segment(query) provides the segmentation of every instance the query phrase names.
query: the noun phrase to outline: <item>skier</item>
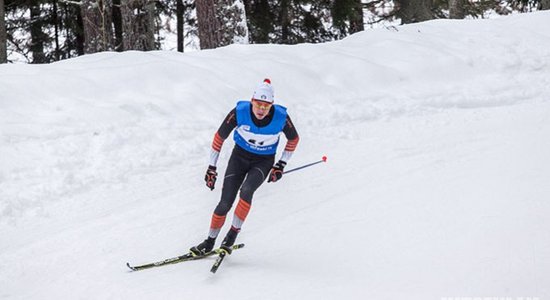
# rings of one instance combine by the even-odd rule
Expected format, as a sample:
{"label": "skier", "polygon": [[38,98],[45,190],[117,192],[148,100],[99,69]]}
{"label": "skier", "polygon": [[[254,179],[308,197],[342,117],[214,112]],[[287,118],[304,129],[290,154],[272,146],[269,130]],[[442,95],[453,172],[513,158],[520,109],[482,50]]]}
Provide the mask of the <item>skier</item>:
{"label": "skier", "polygon": [[[217,178],[216,165],[224,141],[236,127],[233,137],[235,145],[228,163],[222,187],[221,199],[215,209],[211,219],[210,227],[207,239],[190,249],[192,255],[202,255],[212,250],[216,239],[236,198],[240,187],[239,200],[233,216],[232,225],[224,239],[221,248],[230,253],[239,232],[250,210],[253,194],[264,181],[269,173],[268,182],[276,182],[281,179],[285,166],[291,157],[299,141],[299,136],[284,106],[274,104],[274,90],[269,79],[265,79],[254,91],[251,101],[239,101],[234,109],[230,111],[215,134],[211,149],[210,162],[205,175],[206,186],[213,191]],[[279,136],[282,131],[287,139],[286,146],[279,161],[274,165]]]}

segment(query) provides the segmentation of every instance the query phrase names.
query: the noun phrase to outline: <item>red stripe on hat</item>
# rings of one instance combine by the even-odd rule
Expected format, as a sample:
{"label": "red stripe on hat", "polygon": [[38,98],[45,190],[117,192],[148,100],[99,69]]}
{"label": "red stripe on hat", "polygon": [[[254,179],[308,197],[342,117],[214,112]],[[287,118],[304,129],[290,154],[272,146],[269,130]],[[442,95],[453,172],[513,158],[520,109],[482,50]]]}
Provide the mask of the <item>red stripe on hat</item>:
{"label": "red stripe on hat", "polygon": [[270,84],[271,84],[271,80],[269,78],[265,78],[263,82]]}

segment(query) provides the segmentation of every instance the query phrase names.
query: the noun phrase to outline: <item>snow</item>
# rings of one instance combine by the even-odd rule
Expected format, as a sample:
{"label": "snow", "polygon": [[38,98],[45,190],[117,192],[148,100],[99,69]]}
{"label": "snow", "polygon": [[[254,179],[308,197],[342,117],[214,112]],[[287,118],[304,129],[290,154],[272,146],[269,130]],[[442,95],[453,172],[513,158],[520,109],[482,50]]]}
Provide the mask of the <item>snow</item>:
{"label": "snow", "polygon": [[[365,31],[338,42],[316,45],[238,45],[192,53],[156,52],[97,53],[49,65],[1,65],[0,73],[0,299],[350,299],[440,299],[446,297],[550,297],[550,184],[550,56],[549,11],[489,20],[439,20],[399,27]],[[220,197],[221,179],[212,193],[203,184],[213,133],[238,99],[249,99],[256,84],[269,76],[275,86],[277,102],[287,106],[302,139],[287,168],[293,168],[328,156],[328,162],[284,176],[281,182],[265,184],[255,193],[252,208],[238,240],[247,246],[225,260],[217,274],[210,274],[211,259],[130,273],[125,263],[146,263],[178,255],[206,237],[212,212]],[[229,138],[223,146],[219,166],[222,174],[234,143]]]}

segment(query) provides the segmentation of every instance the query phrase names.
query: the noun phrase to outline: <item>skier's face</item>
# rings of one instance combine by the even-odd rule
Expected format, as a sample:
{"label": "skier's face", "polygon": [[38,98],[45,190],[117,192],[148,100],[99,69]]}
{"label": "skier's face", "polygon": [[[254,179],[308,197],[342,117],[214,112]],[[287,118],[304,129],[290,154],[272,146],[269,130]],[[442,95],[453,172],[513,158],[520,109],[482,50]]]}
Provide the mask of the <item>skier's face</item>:
{"label": "skier's face", "polygon": [[267,116],[273,104],[262,101],[254,100],[253,98],[252,103],[252,110],[254,114],[254,115],[257,119],[261,120]]}

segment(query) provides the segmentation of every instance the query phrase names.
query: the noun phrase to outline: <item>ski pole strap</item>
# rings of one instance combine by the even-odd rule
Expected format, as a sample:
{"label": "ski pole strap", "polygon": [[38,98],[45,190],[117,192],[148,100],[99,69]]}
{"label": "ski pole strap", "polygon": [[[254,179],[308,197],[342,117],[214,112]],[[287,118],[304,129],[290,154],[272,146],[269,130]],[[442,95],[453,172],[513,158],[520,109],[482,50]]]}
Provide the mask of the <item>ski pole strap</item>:
{"label": "ski pole strap", "polygon": [[304,165],[287,171],[284,171],[283,174],[287,174],[295,171],[309,167],[323,162],[326,162],[327,158],[326,156],[323,156],[321,160]]}

